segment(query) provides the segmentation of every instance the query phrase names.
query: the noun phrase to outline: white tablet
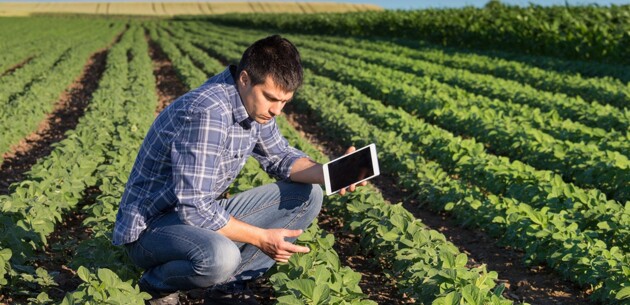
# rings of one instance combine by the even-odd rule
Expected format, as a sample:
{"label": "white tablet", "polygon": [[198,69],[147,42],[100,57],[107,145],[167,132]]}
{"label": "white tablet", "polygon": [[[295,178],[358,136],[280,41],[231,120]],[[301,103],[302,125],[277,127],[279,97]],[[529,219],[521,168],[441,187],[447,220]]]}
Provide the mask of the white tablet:
{"label": "white tablet", "polygon": [[327,195],[331,195],[338,192],[342,189],[349,186],[372,178],[380,174],[375,144],[370,144],[347,155],[342,156],[323,165],[323,169],[325,182],[325,186]]}

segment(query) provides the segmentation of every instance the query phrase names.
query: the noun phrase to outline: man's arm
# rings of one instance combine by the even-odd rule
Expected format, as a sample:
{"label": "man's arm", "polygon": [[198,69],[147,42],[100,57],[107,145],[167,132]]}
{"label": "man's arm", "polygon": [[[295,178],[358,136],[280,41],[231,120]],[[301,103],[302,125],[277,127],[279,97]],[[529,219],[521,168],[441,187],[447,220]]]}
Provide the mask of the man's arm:
{"label": "man's arm", "polygon": [[[291,167],[290,180],[296,182],[314,184],[324,184],[323,165],[315,162],[308,158],[301,158],[296,160]],[[354,192],[356,188],[356,183],[347,188],[341,189],[339,193],[341,196],[345,195],[346,191]],[[348,154],[356,150],[355,147],[351,146],[346,150],[345,154]],[[367,184],[367,180],[357,185],[361,186],[365,186]]]}
{"label": "man's arm", "polygon": [[295,182],[311,184],[324,184],[323,165],[315,162],[308,158],[301,158],[296,160],[293,164],[291,168],[290,177],[291,181]]}

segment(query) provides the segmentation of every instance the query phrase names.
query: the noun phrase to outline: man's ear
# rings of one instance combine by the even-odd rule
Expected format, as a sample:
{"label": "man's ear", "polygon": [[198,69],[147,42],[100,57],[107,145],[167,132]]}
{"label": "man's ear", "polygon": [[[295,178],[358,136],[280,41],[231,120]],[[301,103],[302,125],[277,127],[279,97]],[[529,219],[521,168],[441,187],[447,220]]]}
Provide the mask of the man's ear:
{"label": "man's ear", "polygon": [[239,75],[239,81],[241,84],[241,86],[246,87],[250,84],[250,78],[248,74],[244,69]]}

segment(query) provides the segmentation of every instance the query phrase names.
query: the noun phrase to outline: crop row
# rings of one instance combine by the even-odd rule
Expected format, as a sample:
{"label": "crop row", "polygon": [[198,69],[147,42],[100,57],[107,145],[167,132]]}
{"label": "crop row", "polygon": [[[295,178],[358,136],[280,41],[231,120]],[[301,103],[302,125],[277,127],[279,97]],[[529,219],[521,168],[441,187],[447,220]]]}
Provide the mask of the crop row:
{"label": "crop row", "polygon": [[89,55],[105,47],[114,40],[114,36],[120,32],[120,28],[97,28],[92,31],[92,36],[71,48],[58,61],[46,74],[32,81],[27,87],[25,92],[2,106],[2,111],[0,115],[0,130],[4,136],[0,139],[0,153],[8,152],[9,148],[30,133],[36,130],[37,126],[42,122],[46,115],[51,112],[60,95],[80,74],[88,59]]}
{"label": "crop row", "polygon": [[[360,146],[374,141],[383,152],[381,163],[385,172],[398,176],[403,187],[414,190],[421,201],[429,202],[434,208],[450,210],[464,223],[477,225],[492,233],[499,235],[506,243],[524,250],[531,262],[545,262],[574,281],[582,285],[594,285],[597,298],[614,302],[614,294],[627,285],[630,257],[617,247],[608,248],[605,243],[579,230],[577,223],[571,223],[565,220],[563,212],[553,215],[546,206],[537,211],[529,205],[516,200],[493,195],[470,186],[463,181],[455,180],[436,163],[427,161],[414,149],[415,145],[402,139],[399,130],[385,130],[370,123],[357,115],[348,107],[349,103],[358,103],[369,99],[350,87],[339,85],[324,79],[310,76],[313,83],[301,89],[300,97],[295,100],[309,115],[321,118],[321,126],[327,130],[331,137],[356,141]],[[352,99],[348,99],[348,95],[336,95],[339,91],[357,95]],[[462,149],[460,157],[466,162],[466,150]]]}
{"label": "crop row", "polygon": [[120,93],[107,102],[109,122],[102,131],[112,135],[111,141],[108,146],[108,159],[97,168],[93,175],[98,179],[97,183],[100,193],[94,204],[83,207],[83,212],[87,215],[82,224],[91,231],[90,238],[82,241],[77,247],[70,266],[76,270],[83,282],[75,291],[67,294],[61,304],[84,304],[92,300],[98,303],[143,304],[148,294],[140,294],[137,286],[130,285],[139,278],[140,272],[128,259],[123,247],[112,246],[111,235],[116,218],[117,209],[128,176],[143,138],[154,118],[153,111],[157,105],[157,96],[155,90],[155,79],[152,73],[152,62],[149,56],[147,44],[144,38],[144,29],[135,24],[129,30],[129,41],[121,44],[111,55],[122,73],[111,79],[111,85],[120,87]]}
{"label": "crop row", "polygon": [[[404,208],[401,203],[391,204],[384,199],[379,191],[369,186],[361,188],[357,192],[341,197],[328,198],[326,205],[337,217],[341,217],[346,225],[344,229],[360,237],[360,245],[366,253],[371,253],[382,266],[387,275],[396,279],[396,285],[399,294],[411,297],[422,303],[453,305],[463,301],[472,304],[512,304],[500,295],[505,287],[495,285],[499,275],[495,272],[487,270],[485,265],[477,267],[468,267],[468,257],[462,253],[439,232],[429,229]],[[293,145],[308,152],[310,156],[323,163],[329,159],[305,140],[281,117],[277,121],[283,133]]]}
{"label": "crop row", "polygon": [[388,71],[378,66],[363,63],[328,54],[325,58],[315,52],[304,50],[305,56],[312,55],[311,60],[306,60],[305,65],[310,67],[318,73],[341,80],[357,87],[368,95],[389,104],[401,107],[413,114],[458,133],[472,136],[488,145],[488,148],[496,153],[520,160],[541,169],[548,169],[560,174],[568,181],[572,181],[583,187],[600,189],[613,199],[623,202],[629,199],[630,169],[630,162],[626,156],[614,151],[601,151],[597,146],[558,140],[542,131],[491,108],[480,108],[469,104],[469,100],[462,98],[455,99],[437,90],[421,90],[419,82],[431,83],[431,80],[416,78],[417,82],[412,84],[393,76],[401,73],[394,71]]}
{"label": "crop row", "polygon": [[[28,92],[30,87],[46,78],[47,74],[56,66],[62,63],[68,56],[72,49],[81,44],[86,40],[92,39],[95,34],[90,31],[84,31],[73,36],[72,41],[64,43],[55,43],[51,41],[40,42],[39,46],[43,53],[35,57],[22,67],[0,78],[0,113],[8,111],[3,107],[12,107],[14,106],[12,101]],[[118,31],[123,30],[119,27]],[[68,34],[73,35],[73,33]]]}
{"label": "crop row", "polygon": [[537,6],[522,7],[505,5],[495,0],[482,8],[467,7],[459,9],[432,9],[397,11],[366,12],[343,14],[311,14],[307,15],[285,14],[267,14],[254,16],[242,14],[216,15],[206,19],[226,24],[278,30],[285,32],[292,32],[346,36],[394,37],[412,39],[419,39],[447,46],[502,50],[521,53],[549,55],[562,58],[572,58],[613,63],[630,64],[628,51],[625,47],[630,40],[629,5],[605,7],[595,6],[553,6],[549,7]]}
{"label": "crop row", "polygon": [[[377,191],[370,188],[363,188],[362,192],[343,198],[327,198],[326,206],[333,207],[337,214],[345,219],[349,225],[346,229],[362,237],[362,245],[366,250],[391,263],[384,267],[389,274],[397,279],[399,291],[424,302],[436,304],[453,304],[465,300],[474,304],[490,303],[495,304],[507,304],[511,303],[499,296],[503,288],[499,287],[493,290],[497,276],[495,272],[487,272],[484,266],[477,268],[466,268],[467,257],[462,254],[439,233],[428,229],[401,206],[388,204]],[[283,133],[293,145],[307,152],[321,162],[327,160],[287,125],[283,118],[278,118],[277,121]],[[225,49],[217,57],[231,62],[239,59],[240,51]]]}
{"label": "crop row", "polygon": [[[303,54],[309,59],[304,64],[318,73],[352,84],[368,95],[389,104],[401,107],[410,113],[422,117],[435,124],[465,135],[470,135],[487,144],[492,151],[524,162],[541,169],[548,169],[560,174],[568,181],[572,181],[583,187],[600,189],[610,197],[622,202],[630,199],[630,162],[627,157],[615,151],[601,150],[594,145],[558,140],[526,123],[494,109],[486,107],[482,108],[471,104],[470,100],[463,97],[453,98],[437,89],[430,90],[432,81],[424,78],[414,78],[417,82],[407,82],[401,73],[376,66],[328,54],[324,57],[315,52],[303,50]],[[429,85],[421,89],[422,81]]]}
{"label": "crop row", "polygon": [[[346,33],[340,37],[330,35],[329,31],[319,31],[309,32],[294,28],[286,27],[281,32],[288,33],[316,35],[327,41],[349,40],[358,39],[363,40],[366,44],[377,43],[369,48],[386,49],[392,44],[400,52],[399,46],[410,48],[423,53],[426,48],[432,49],[438,48],[446,55],[461,56],[472,61],[469,70],[484,73],[485,69],[479,70],[474,61],[486,62],[488,60],[503,62],[507,64],[506,69],[516,75],[502,76],[511,79],[521,74],[530,75],[540,72],[563,75],[572,79],[581,77],[600,78],[604,85],[608,82],[626,84],[630,82],[630,72],[625,65],[619,65],[619,63],[605,63],[583,60],[574,60],[556,57],[525,54],[521,52],[509,52],[497,50],[475,50],[468,48],[440,46],[440,43],[433,44],[423,40],[398,38],[395,34],[387,37],[363,37],[351,36]],[[265,27],[253,27],[252,23],[238,21],[234,22],[229,20],[201,18],[204,21],[216,25],[221,24],[248,29],[254,28],[270,30],[279,30],[277,26]],[[443,63],[448,66],[454,64],[460,60],[444,58]],[[524,77],[518,76],[517,80],[527,83],[531,80],[537,79],[537,77]],[[199,18],[181,18],[177,20],[186,22],[201,19]],[[493,70],[493,74],[500,75],[504,69]],[[532,72],[522,73],[518,71],[521,67]],[[380,46],[384,41],[387,46]],[[415,57],[417,53],[408,55]],[[538,85],[528,83],[534,87]],[[422,55],[423,59],[430,60]],[[497,64],[503,67],[502,62]],[[581,80],[576,82],[583,83]]]}
{"label": "crop row", "polygon": [[119,23],[110,21],[87,19],[83,20],[79,19],[69,20],[62,22],[54,18],[3,18],[0,24],[0,37],[4,37],[0,43],[0,47],[3,51],[0,55],[0,76],[9,68],[25,60],[46,54],[50,47],[68,44],[73,44],[77,42],[77,36],[81,36],[96,28],[107,28],[111,26],[119,29]]}
{"label": "crop row", "polygon": [[[514,104],[534,107],[546,112],[554,111],[564,118],[583,123],[587,125],[612,130],[617,130],[625,133],[630,127],[630,112],[608,105],[602,105],[596,101],[589,103],[585,102],[581,97],[571,97],[553,92],[537,90],[531,86],[489,75],[471,72],[461,68],[452,68],[421,59],[412,59],[393,50],[391,54],[387,49],[369,50],[359,48],[355,45],[345,46],[335,41],[330,43],[319,41],[313,41],[312,37],[301,38],[297,36],[295,41],[303,47],[307,47],[321,51],[339,54],[351,58],[359,58],[363,61],[376,64],[404,72],[412,73],[420,77],[425,76],[451,86],[465,89],[469,92],[499,100],[504,104],[503,108]],[[625,91],[630,98],[630,88],[621,84],[613,91],[618,95]],[[627,108],[630,104],[622,98],[615,96],[615,100]],[[234,30],[229,28],[224,28],[221,32],[227,34]],[[252,32],[252,35],[261,36],[264,32]],[[529,109],[513,109],[508,111],[515,112],[520,110],[527,111]],[[558,124],[551,126],[550,130],[563,125]],[[213,31],[217,31],[216,26],[212,26]]]}
{"label": "crop row", "polygon": [[[421,158],[409,161],[409,156],[414,156],[411,144],[393,136],[401,131],[385,132],[378,128],[368,128],[369,124],[361,119],[353,116],[344,120],[339,117],[351,110],[337,104],[343,104],[349,96],[343,96],[329,102],[324,102],[338,92],[353,92],[359,96],[353,102],[368,99],[350,87],[340,85],[331,90],[325,90],[321,83],[311,89],[319,94],[295,100],[309,104],[313,116],[325,117],[331,115],[321,126],[335,130],[334,137],[366,142],[375,141],[382,147],[391,148],[395,147],[395,151],[387,150],[389,154],[384,158],[390,172],[402,175],[401,179],[408,188],[427,188],[418,191],[421,198],[435,203],[438,208],[447,207],[462,218],[466,215],[476,215],[476,219],[465,221],[477,224],[493,232],[504,232],[503,238],[514,246],[521,246],[533,262],[545,261],[569,278],[582,285],[589,284],[596,286],[598,298],[613,301],[616,293],[621,293],[620,289],[626,285],[628,258],[619,248],[613,247],[609,250],[605,243],[582,233],[576,224],[567,223],[562,212],[555,217],[545,208],[537,211],[530,206],[512,199],[503,198],[492,195],[485,196],[480,190],[466,188],[460,181],[447,179],[448,175],[435,163],[427,163]],[[235,53],[241,47],[222,42],[204,46],[214,55],[225,54],[225,47]],[[308,85],[299,91],[304,95]],[[410,177],[399,173],[413,173]],[[334,129],[335,124],[345,126]]]}
{"label": "crop row", "polygon": [[[128,155],[101,170],[109,173],[108,178],[101,186],[102,195],[97,199],[97,204],[88,208],[92,216],[84,221],[95,233],[92,238],[80,245],[72,266],[80,264],[87,266],[91,269],[100,268],[97,274],[91,274],[82,266],[84,283],[78,291],[68,295],[62,304],[79,304],[91,297],[103,301],[113,301],[123,299],[130,294],[136,298],[125,302],[139,302],[136,289],[121,281],[120,278],[138,277],[137,271],[130,267],[124,255],[120,255],[121,250],[111,246],[111,242],[106,235],[112,229],[118,201],[124,189],[124,185],[133,162],[132,157],[138,149],[132,143],[140,143],[145,133],[137,133],[137,136],[121,139],[119,145],[132,146],[122,156]],[[332,236],[325,236],[314,223],[305,234],[316,237],[306,243],[313,249],[308,255],[292,260],[286,265],[280,266],[274,276],[274,285],[278,291],[287,294],[277,299],[284,304],[297,304],[293,300],[301,297],[316,304],[330,303],[335,304],[347,302],[354,304],[374,304],[365,299],[358,285],[360,275],[346,267],[341,267],[338,257],[332,248]],[[258,184],[270,182],[270,178],[264,174],[260,175],[255,169],[256,165],[250,162],[232,188],[250,188]],[[314,279],[330,284],[317,287],[308,284],[315,283]],[[133,70],[147,70],[146,64],[144,68],[139,66]],[[104,267],[116,270],[114,275]],[[323,278],[326,273],[330,278]]]}
{"label": "crop row", "polygon": [[[559,140],[567,140],[573,142],[583,142],[595,144],[602,150],[611,150],[621,152],[625,157],[630,157],[630,134],[614,131],[608,132],[602,128],[587,126],[581,123],[561,118],[554,109],[543,111],[538,108],[523,104],[511,102],[512,98],[507,97],[503,100],[492,99],[470,93],[458,87],[464,87],[457,80],[464,77],[467,83],[477,82],[477,75],[460,71],[462,70],[448,69],[422,61],[418,61],[395,55],[399,53],[384,53],[387,49],[376,51],[351,45],[344,47],[340,47],[345,40],[334,38],[325,38],[326,42],[330,39],[333,43],[313,41],[313,37],[304,37],[298,36],[291,38],[299,45],[319,52],[332,53],[351,58],[360,58],[364,61],[402,71],[428,76],[433,79],[450,79],[456,82],[449,86],[438,82],[418,81],[410,74],[399,74],[395,76],[405,78],[408,83],[415,86],[419,83],[430,88],[418,88],[427,91],[432,90],[444,93],[455,99],[463,100],[469,104],[463,106],[470,107],[475,106],[483,110],[490,108],[495,111],[504,113],[518,122],[523,122],[548,134]],[[484,83],[474,87],[492,87],[507,92],[509,87],[496,84],[495,78],[485,77],[488,79]],[[212,31],[228,34],[232,29],[214,26]],[[261,36],[265,33],[258,31],[246,31],[253,36]],[[602,121],[608,121],[607,117],[602,117]],[[593,114],[601,111],[591,110]],[[517,91],[514,95],[521,95]]]}
{"label": "crop row", "polygon": [[554,92],[561,92],[570,96],[579,96],[588,102],[597,101],[603,104],[609,104],[621,108],[630,107],[630,88],[625,84],[629,81],[622,81],[608,77],[604,78],[598,77],[589,78],[579,74],[547,70],[515,60],[509,60],[493,56],[469,53],[446,48],[442,48],[436,45],[418,43],[412,47],[386,41],[361,39],[347,37],[343,38],[319,35],[312,37],[318,40],[353,49],[360,49],[393,54],[413,59],[426,61],[448,67],[467,70],[476,73],[488,74],[505,79],[509,79],[539,89]]}
{"label": "crop row", "polygon": [[[30,266],[37,258],[37,254],[48,245],[47,238],[62,221],[66,213],[76,208],[84,196],[84,190],[96,185],[101,178],[95,175],[96,170],[109,159],[112,151],[112,139],[120,130],[116,130],[117,122],[109,120],[114,108],[120,107],[118,98],[124,94],[125,87],[116,80],[127,78],[126,48],[132,41],[131,35],[124,34],[120,42],[114,45],[108,53],[106,67],[98,88],[94,93],[87,112],[80,120],[75,129],[68,132],[65,139],[56,144],[50,155],[40,160],[33,166],[24,180],[11,186],[9,195],[0,197],[2,209],[2,232],[13,232],[0,238],[0,247],[11,250],[11,262],[16,268],[9,273],[9,287],[16,289],[28,273],[37,274]],[[40,271],[37,277],[41,277],[47,273]]]}
{"label": "crop row", "polygon": [[[486,178],[485,184],[494,192],[514,196],[518,199],[533,203],[540,202],[547,205],[555,206],[556,210],[565,208],[575,205],[574,209],[578,211],[582,210],[589,214],[588,218],[601,218],[603,219],[589,225],[594,226],[604,220],[611,220],[616,232],[618,227],[622,232],[624,227],[618,224],[627,222],[629,217],[627,212],[619,214],[618,212],[624,210],[621,205],[608,199],[602,194],[594,190],[586,191],[569,184],[563,182],[561,178],[549,172],[536,170],[519,162],[513,163],[504,158],[498,158],[484,154],[485,158],[476,157],[477,163],[486,160],[487,164],[501,164],[501,166],[485,168],[481,166],[475,167],[472,176],[479,175]],[[312,53],[302,52],[313,56],[305,56],[304,62],[316,70],[321,71],[326,69],[349,70],[344,77],[355,73],[359,75],[354,79],[374,79],[370,74],[376,74],[371,70],[367,70],[360,75],[361,71],[350,69],[348,65],[340,65],[336,62],[313,61],[320,55]],[[411,105],[413,99],[404,96],[402,91],[397,97],[401,99],[407,99]],[[375,84],[374,87],[364,86],[370,88],[374,88],[372,92],[380,90]],[[414,132],[422,133],[425,127]],[[624,237],[627,233],[618,232]],[[202,40],[196,39],[202,45]],[[328,54],[323,56],[331,58]],[[421,140],[424,137],[418,136]],[[421,109],[418,113],[423,113]],[[456,120],[453,125],[457,124]]]}
{"label": "crop row", "polygon": [[[403,56],[392,56],[393,53],[384,53],[385,50],[373,51],[344,47],[329,43],[316,42],[306,39],[301,39],[301,44],[317,50],[335,53],[352,58],[361,58],[361,60],[397,70],[414,74],[418,76],[426,76],[445,84],[464,89],[469,92],[493,99],[498,99],[504,104],[503,108],[510,107],[517,111],[531,111],[530,107],[539,109],[545,112],[555,111],[563,118],[572,120],[589,126],[602,128],[608,130],[617,130],[621,132],[626,132],[630,126],[629,112],[609,105],[603,105],[595,101],[590,103],[585,102],[581,97],[570,97],[564,94],[558,94],[553,92],[537,90],[531,86],[489,75],[476,73],[460,68],[452,68],[422,60],[413,59]],[[623,107],[628,108],[630,102],[624,102]],[[623,86],[629,93],[630,88]],[[524,108],[516,107],[523,104]],[[617,101],[624,101],[617,97]],[[617,94],[621,92],[615,89]]]}

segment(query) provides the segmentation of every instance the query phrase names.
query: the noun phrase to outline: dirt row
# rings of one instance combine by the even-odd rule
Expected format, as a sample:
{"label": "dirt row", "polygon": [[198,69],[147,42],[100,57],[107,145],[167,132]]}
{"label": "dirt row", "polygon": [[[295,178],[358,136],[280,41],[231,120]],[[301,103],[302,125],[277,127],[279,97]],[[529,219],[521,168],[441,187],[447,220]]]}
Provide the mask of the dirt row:
{"label": "dirt row", "polygon": [[[424,223],[430,227],[441,232],[462,251],[469,256],[469,267],[475,267],[485,263],[489,270],[498,271],[502,282],[506,287],[505,296],[515,301],[536,304],[591,304],[586,293],[571,283],[560,279],[557,275],[544,266],[532,267],[524,266],[523,252],[506,247],[500,247],[495,239],[482,232],[459,226],[445,214],[439,214],[419,209],[420,203],[410,199],[411,193],[399,188],[392,176],[384,176],[373,182],[382,192],[386,199],[391,202],[404,202],[405,207]],[[361,288],[371,299],[381,304],[401,304],[412,303],[413,300],[397,295],[393,283],[384,277],[380,265],[374,264],[374,260],[362,254],[357,247],[358,237],[342,233],[342,221],[331,216],[324,209],[319,218],[320,225],[327,231],[335,234],[336,240],[335,248],[344,264],[362,274]],[[156,79],[158,80],[158,94],[161,100],[171,100],[185,93],[185,87],[178,78],[168,58],[155,43],[149,42],[153,55]],[[331,157],[341,155],[346,149],[326,136],[317,126],[310,116],[297,113],[289,105],[286,109],[289,122],[324,153]],[[257,292],[262,302],[269,295],[268,283],[260,281],[262,288]]]}
{"label": "dirt row", "polygon": [[[106,67],[106,61],[109,48],[120,40],[121,32],[109,46],[92,54],[87,61],[81,73],[66,90],[62,92],[52,111],[39,125],[37,130],[12,147],[10,151],[4,154],[4,160],[0,167],[0,195],[10,194],[10,184],[23,180],[25,175],[38,160],[49,155],[53,149],[52,144],[65,140],[67,131],[75,129],[80,120],[83,116],[101,79]],[[72,251],[80,241],[89,238],[91,232],[82,226],[82,222],[85,216],[81,211],[82,206],[93,204],[96,197],[101,192],[96,188],[88,188],[83,193],[83,198],[75,210],[65,215],[61,223],[56,226],[56,230],[48,238],[48,246],[42,251],[36,252],[34,267],[44,267],[59,286],[51,288],[48,292],[49,296],[56,300],[61,300],[67,292],[75,290],[81,282],[72,269],[66,266],[69,259],[73,255]],[[0,304],[27,303],[27,295],[15,296],[0,294]]]}
{"label": "dirt row", "polygon": [[[515,301],[541,305],[597,304],[589,301],[587,293],[572,283],[561,279],[546,266],[525,266],[524,261],[524,256],[522,251],[508,247],[499,246],[498,241],[485,233],[476,229],[464,227],[458,224],[446,213],[437,213],[421,208],[424,204],[413,199],[413,194],[409,190],[403,189],[396,183],[396,179],[390,175],[383,174],[370,182],[377,187],[388,201],[394,203],[402,202],[404,207],[431,229],[437,230],[443,234],[464,253],[469,257],[468,267],[475,267],[485,264],[489,271],[498,271],[500,282],[507,286],[503,296]],[[311,116],[301,113],[296,113],[291,106],[287,106],[286,112],[290,122],[300,133],[312,143],[316,143],[320,150],[329,156],[340,156],[347,149],[325,134]]]}
{"label": "dirt row", "polygon": [[[392,176],[383,175],[372,182],[390,202],[403,202],[405,207],[430,228],[440,231],[462,251],[469,255],[469,266],[487,265],[489,270],[497,271],[502,281],[506,286],[505,296],[516,301],[524,301],[534,304],[590,304],[586,293],[572,284],[561,279],[545,267],[528,267],[523,264],[523,252],[514,249],[498,246],[496,240],[479,231],[459,226],[446,214],[429,212],[418,207],[422,204],[413,200],[410,192],[399,188]],[[51,144],[62,140],[64,132],[75,128],[97,86],[104,69],[107,51],[103,50],[91,56],[83,73],[60,98],[54,111],[40,127],[38,131],[27,138],[10,153],[6,155],[0,170],[0,194],[6,194],[10,183],[23,179],[24,174],[37,160],[49,154],[52,149]],[[324,210],[318,219],[322,228],[336,236],[335,250],[339,253],[343,263],[364,275],[360,285],[369,298],[381,304],[406,304],[414,301],[397,295],[394,283],[384,277],[379,264],[373,264],[375,260],[362,254],[356,245],[358,238],[343,232],[341,220],[332,217]],[[156,115],[176,98],[188,91],[176,74],[169,59],[155,43],[148,38],[159,100],[156,109]],[[289,105],[286,110],[290,123],[329,157],[341,155],[345,149],[341,144],[326,136],[309,115],[297,113]],[[60,241],[63,236],[74,236],[89,237],[89,232],[81,230],[81,213],[70,215],[67,220],[51,238],[51,242]],[[67,253],[48,253],[51,257],[45,264],[56,264],[64,275],[65,286],[60,289],[70,291],[77,283],[72,274],[56,256],[67,257]],[[266,304],[271,303],[272,291],[266,281],[262,278],[256,291],[260,300]],[[199,291],[192,291],[182,297],[183,304],[201,304]],[[85,204],[89,204],[94,195],[88,195]]]}
{"label": "dirt row", "polygon": [[15,70],[19,69],[28,63],[33,59],[36,57],[33,55],[31,56],[29,56],[20,62],[10,67],[5,71],[0,73],[0,77],[2,77],[9,74],[14,72]]}

